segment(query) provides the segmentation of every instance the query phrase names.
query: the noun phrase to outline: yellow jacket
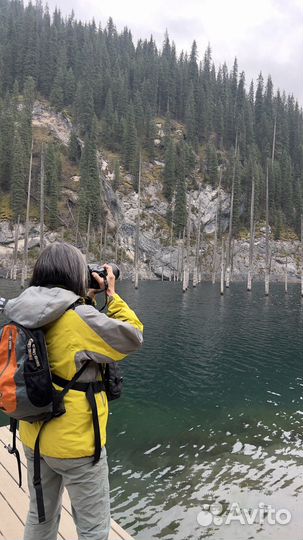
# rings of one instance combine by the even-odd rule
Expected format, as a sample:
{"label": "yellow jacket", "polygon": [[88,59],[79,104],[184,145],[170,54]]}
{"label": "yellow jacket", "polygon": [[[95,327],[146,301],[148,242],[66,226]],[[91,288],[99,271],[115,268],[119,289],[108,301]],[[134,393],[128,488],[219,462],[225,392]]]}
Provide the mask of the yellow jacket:
{"label": "yellow jacket", "polygon": [[[111,360],[118,361],[123,359],[128,354],[138,349],[143,341],[143,325],[135,314],[121,298],[117,293],[109,299],[108,314],[103,314],[90,305],[77,305],[75,309],[69,309],[59,318],[44,327],[51,371],[60,377],[70,380],[73,376],[89,358],[92,362],[80,377],[78,382],[88,382],[100,379],[99,363]],[[69,390],[64,399],[66,413],[60,417],[51,420],[42,431],[40,439],[40,454],[56,458],[78,458],[94,455],[94,434],[91,409],[84,392],[73,390]],[[105,392],[95,395],[98,411],[102,446],[106,445],[106,428],[108,416],[108,404]],[[21,420],[19,429],[22,442],[32,450],[42,422],[29,423]],[[59,390],[63,389],[54,385]]]}

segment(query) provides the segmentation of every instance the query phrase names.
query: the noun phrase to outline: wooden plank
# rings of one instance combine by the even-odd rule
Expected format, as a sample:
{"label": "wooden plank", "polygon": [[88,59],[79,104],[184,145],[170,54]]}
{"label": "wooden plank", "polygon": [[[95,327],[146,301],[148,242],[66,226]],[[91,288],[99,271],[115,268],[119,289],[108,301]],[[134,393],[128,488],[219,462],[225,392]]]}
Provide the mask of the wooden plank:
{"label": "wooden plank", "polygon": [[111,531],[109,536],[109,540],[134,540],[124,529],[113,520],[111,520]]}
{"label": "wooden plank", "polygon": [[[11,443],[12,436],[7,426],[0,429],[0,486],[4,486],[2,497],[3,502],[5,497],[6,504],[12,513],[12,508],[18,508],[18,515],[12,518],[12,524],[16,522],[16,529],[13,535],[8,537],[2,526],[2,520],[0,517],[0,540],[9,540],[23,537],[23,525],[25,522],[28,506],[28,496],[27,473],[26,460],[21,441],[18,441],[18,449],[20,453],[22,468],[22,488],[18,488],[17,477],[17,466],[15,458],[9,454],[3,447]],[[71,506],[68,494],[64,489],[62,511],[59,532],[60,537],[64,540],[69,540],[72,538],[77,538],[76,530],[71,513]],[[109,540],[133,540],[133,538],[125,531],[111,518],[111,528],[109,536]],[[22,533],[17,532],[18,520],[22,528]],[[1,518],[5,508],[1,507],[0,512]]]}
{"label": "wooden plank", "polygon": [[23,532],[24,526],[22,522],[7,501],[0,492],[0,525],[3,537],[9,540],[21,539],[23,536]]}
{"label": "wooden plank", "polygon": [[[24,505],[27,514],[28,504],[28,488],[27,477],[26,460],[21,442],[18,445],[18,449],[20,453],[22,468],[22,489],[19,488],[17,482],[17,466],[16,459],[5,450],[3,445],[8,445],[11,441],[11,434],[7,428],[2,428],[0,431],[0,442],[2,442],[0,449],[0,462],[10,476],[10,485],[14,485],[17,493],[23,489],[24,493],[26,494],[26,498],[24,501]],[[59,536],[63,539],[77,538],[76,528],[71,514],[67,508],[70,508],[70,502],[67,493],[64,493],[63,500],[64,505],[62,508],[61,518],[59,530]],[[3,470],[1,467],[0,472],[0,479],[2,476]]]}

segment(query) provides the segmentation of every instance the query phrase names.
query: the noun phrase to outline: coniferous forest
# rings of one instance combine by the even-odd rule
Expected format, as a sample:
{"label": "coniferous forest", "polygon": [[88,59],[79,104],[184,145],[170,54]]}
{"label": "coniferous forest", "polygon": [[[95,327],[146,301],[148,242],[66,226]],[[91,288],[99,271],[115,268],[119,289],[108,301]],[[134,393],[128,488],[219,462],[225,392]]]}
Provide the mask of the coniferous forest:
{"label": "coniferous forest", "polygon": [[[190,52],[177,53],[175,44],[165,35],[162,48],[158,48],[152,37],[135,44],[129,28],[119,34],[111,18],[102,28],[93,21],[87,25],[74,19],[74,14],[64,19],[58,10],[52,14],[38,1],[25,7],[20,0],[0,0],[0,194],[9,200],[13,219],[24,219],[28,171],[32,140],[32,109],[36,96],[48,100],[55,111],[62,111],[72,119],[75,129],[71,136],[68,153],[69,161],[79,165],[81,175],[79,224],[85,229],[90,212],[93,225],[98,226],[102,217],[100,198],[96,196],[100,187],[96,150],[100,147],[117,155],[114,174],[115,187],[121,182],[119,163],[132,175],[133,186],[136,191],[140,149],[145,160],[154,161],[157,117],[164,119],[163,176],[163,194],[168,201],[175,200],[175,233],[179,234],[186,222],[186,190],[195,187],[193,171],[199,169],[202,179],[214,187],[218,186],[220,165],[222,169],[222,187],[230,192],[233,173],[235,173],[233,222],[235,231],[249,226],[251,183],[254,176],[256,190],[255,203],[256,220],[265,218],[265,186],[267,170],[269,177],[269,202],[270,222],[279,238],[281,227],[286,226],[299,233],[301,215],[303,211],[303,111],[293,97],[275,89],[270,76],[265,80],[260,72],[257,82],[246,81],[244,71],[239,71],[236,58],[231,69],[224,63],[214,66],[210,45],[201,58],[194,40]],[[60,152],[56,145],[48,145],[46,156],[46,196],[50,210],[49,226],[55,228],[58,223],[58,198],[60,191]],[[172,136],[172,124],[181,126],[181,137]],[[85,142],[82,148],[79,138]]]}

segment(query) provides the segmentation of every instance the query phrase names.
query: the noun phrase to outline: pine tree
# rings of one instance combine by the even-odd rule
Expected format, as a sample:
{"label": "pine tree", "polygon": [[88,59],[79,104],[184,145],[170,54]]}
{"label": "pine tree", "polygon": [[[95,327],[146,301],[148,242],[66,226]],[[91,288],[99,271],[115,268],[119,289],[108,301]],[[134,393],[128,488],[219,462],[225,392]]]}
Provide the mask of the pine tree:
{"label": "pine tree", "polygon": [[190,82],[190,87],[186,104],[185,115],[185,122],[187,130],[187,141],[195,147],[197,143],[196,115],[194,96],[193,84]]}
{"label": "pine tree", "polygon": [[137,140],[137,133],[135,123],[135,118],[133,105],[131,104],[129,108],[127,118],[124,129],[123,138],[123,144],[124,164],[127,170],[129,170],[131,174],[135,175],[137,172],[138,157]]}
{"label": "pine tree", "polygon": [[111,88],[109,88],[106,98],[105,106],[103,114],[103,120],[104,124],[103,129],[103,137],[104,143],[108,148],[112,148],[114,143],[113,132],[114,116],[114,112],[112,94]]}
{"label": "pine tree", "polygon": [[69,144],[68,149],[68,154],[70,161],[77,164],[80,160],[81,156],[81,147],[76,134],[74,130],[72,130],[70,136]]}
{"label": "pine tree", "polygon": [[91,219],[93,226],[97,227],[101,221],[101,198],[99,174],[98,169],[96,148],[94,142],[94,137],[86,136],[80,164],[80,172],[81,176],[80,189],[80,220],[79,218],[80,227],[85,230],[87,226],[89,214],[91,215]]}
{"label": "pine tree", "polygon": [[174,216],[175,230],[175,235],[177,236],[182,233],[186,225],[187,218],[186,197],[186,184],[185,179],[181,179],[179,178],[177,182],[176,195],[175,212]]}
{"label": "pine tree", "polygon": [[24,154],[24,150],[22,142],[18,131],[16,131],[13,144],[13,151],[11,186],[11,192],[12,198],[11,202],[13,213],[14,219],[16,220],[19,214],[22,217],[24,211],[25,191],[25,186],[26,176],[24,162],[25,164]]}
{"label": "pine tree", "polygon": [[75,103],[76,109],[76,116],[84,134],[89,134],[91,130],[94,114],[94,105],[93,94],[91,86],[89,85],[89,81],[85,80],[85,81],[78,83],[77,92]]}
{"label": "pine tree", "polygon": [[164,195],[169,202],[171,202],[173,195],[175,187],[176,179],[176,170],[175,151],[175,147],[172,137],[168,141],[165,156],[165,162],[163,178],[163,191]]}
{"label": "pine tree", "polygon": [[67,71],[64,83],[64,101],[65,105],[70,105],[73,103],[75,95],[76,89],[76,83],[74,74],[72,68],[70,67]]}
{"label": "pine tree", "polygon": [[25,153],[24,152],[25,159],[29,161],[32,143],[32,113],[34,104],[35,94],[35,85],[34,80],[30,77],[28,77],[25,82],[24,86],[23,97],[23,107],[20,116],[20,128],[19,132],[21,139],[21,141],[24,147]]}
{"label": "pine tree", "polygon": [[57,111],[59,111],[63,108],[64,102],[64,88],[65,84],[64,77],[64,73],[62,68],[59,68],[59,69],[54,80],[50,96],[50,101]]}
{"label": "pine tree", "polygon": [[218,167],[217,152],[215,147],[213,143],[209,143],[207,146],[206,155],[206,164],[207,178],[208,180],[214,188],[217,187],[218,181]]}
{"label": "pine tree", "polygon": [[120,185],[120,165],[119,160],[115,160],[114,167],[113,188],[115,192],[116,191],[117,191]]}
{"label": "pine tree", "polygon": [[45,161],[45,191],[47,198],[49,210],[49,226],[53,229],[57,228],[58,222],[58,209],[59,189],[61,173],[61,162],[59,153],[57,148],[55,144],[49,144],[47,147]]}
{"label": "pine tree", "polygon": [[0,189],[7,192],[10,188],[11,184],[11,174],[13,162],[13,157],[12,152],[14,141],[14,118],[10,101],[8,95],[4,102],[3,108],[0,112],[0,175]]}
{"label": "pine tree", "polygon": [[150,161],[153,161],[155,157],[155,140],[157,132],[156,130],[156,126],[154,121],[151,117],[148,121],[146,132],[146,148],[148,155]]}

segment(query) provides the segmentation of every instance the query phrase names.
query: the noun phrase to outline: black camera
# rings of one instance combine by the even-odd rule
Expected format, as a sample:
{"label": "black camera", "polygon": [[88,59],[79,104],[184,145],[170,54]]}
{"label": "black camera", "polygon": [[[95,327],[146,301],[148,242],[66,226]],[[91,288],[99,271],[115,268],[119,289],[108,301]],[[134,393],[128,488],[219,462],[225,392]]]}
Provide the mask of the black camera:
{"label": "black camera", "polygon": [[[104,279],[106,279],[107,275],[107,269],[103,266],[102,266],[97,263],[93,263],[88,265],[88,288],[93,289],[99,289],[100,287],[98,283],[94,278],[92,275],[93,272],[97,273],[98,275]],[[118,280],[120,273],[119,267],[114,263],[109,263],[109,265],[112,269],[115,276],[116,280]]]}

